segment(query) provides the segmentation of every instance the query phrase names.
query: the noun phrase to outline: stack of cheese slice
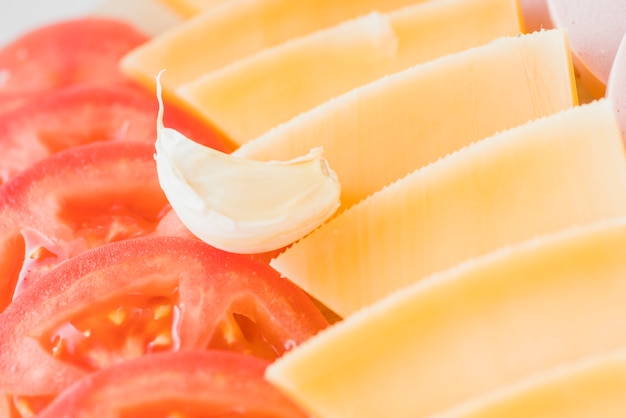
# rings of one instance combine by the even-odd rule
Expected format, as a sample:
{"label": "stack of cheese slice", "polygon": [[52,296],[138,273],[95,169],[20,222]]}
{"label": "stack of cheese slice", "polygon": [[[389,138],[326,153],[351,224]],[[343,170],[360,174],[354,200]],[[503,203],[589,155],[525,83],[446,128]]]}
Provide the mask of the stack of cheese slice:
{"label": "stack of cheese slice", "polygon": [[382,78],[348,92],[294,118],[246,144],[234,152],[238,156],[261,160],[287,160],[306,154],[313,147],[323,147],[325,157],[338,176],[342,189],[342,206],[348,207],[397,179],[477,140],[533,119],[572,107],[576,102],[572,69],[566,36],[563,31],[553,30],[520,36],[500,38],[486,45],[437,59]]}
{"label": "stack of cheese slice", "polygon": [[[563,367],[591,356],[626,348],[626,328],[623,324],[626,313],[626,218],[620,217],[572,229],[502,249],[428,278],[347,318],[276,361],[267,371],[267,378],[311,411],[313,415],[323,417],[425,417],[434,415],[558,367]],[[625,387],[621,375],[612,390]],[[585,210],[580,206],[555,211]],[[622,179],[614,190],[625,190]],[[531,409],[524,416],[536,416]],[[597,391],[584,396],[598,396]]]}
{"label": "stack of cheese slice", "polygon": [[412,173],[342,213],[287,250],[272,261],[272,266],[342,316],[348,315],[396,290],[463,261],[529,238],[616,215],[626,215],[626,163],[621,139],[612,107],[608,101],[601,101],[568,110],[495,135]]}
{"label": "stack of cheese slice", "polygon": [[518,8],[516,0],[438,0],[407,6],[384,15],[375,13],[269,48],[207,74],[181,87],[178,91],[180,97],[234,141],[240,145],[303,112],[358,86],[422,62],[484,44],[498,37],[520,34],[521,30]]}
{"label": "stack of cheese slice", "polygon": [[[166,0],[191,19],[126,56],[121,69],[148,86],[163,67],[168,70],[163,79],[166,94],[177,97],[181,90],[207,118],[220,122],[241,146],[236,155],[262,160],[289,160],[320,146],[343,186],[342,213],[271,261],[274,268],[346,318],[282,357],[267,369],[267,378],[316,417],[475,417],[556,416],[574,411],[589,416],[624,416],[626,329],[622,324],[626,308],[626,158],[613,107],[607,99],[578,107],[569,44],[564,31],[552,30],[504,39],[407,68],[415,63],[469,47],[458,42],[484,43],[486,39],[468,36],[480,27],[491,30],[493,16],[477,12],[473,23],[457,15],[462,7],[488,7],[509,13],[518,2],[482,0]],[[257,103],[240,94],[265,81],[273,70],[288,87],[262,112],[239,127],[236,116],[253,114]],[[293,86],[304,82],[309,92],[316,89],[324,75],[314,59],[325,53],[334,58],[327,67],[340,76],[311,96],[300,96]],[[444,30],[428,48],[416,38]],[[358,62],[358,77],[350,78],[349,61]],[[267,83],[266,90],[276,93],[277,84]],[[354,55],[339,56],[347,45]],[[346,22],[375,10],[378,14]],[[298,73],[285,66],[297,61]],[[415,26],[417,10],[423,23]]]}
{"label": "stack of cheese slice", "polygon": [[146,86],[154,88],[154,78],[162,69],[168,69],[162,78],[164,94],[175,98],[175,90],[181,85],[196,79],[203,74],[216,69],[261,50],[312,32],[373,11],[386,12],[406,5],[426,1],[421,0],[230,0],[218,6],[210,7],[205,11],[153,39],[130,53],[121,62],[122,70]]}

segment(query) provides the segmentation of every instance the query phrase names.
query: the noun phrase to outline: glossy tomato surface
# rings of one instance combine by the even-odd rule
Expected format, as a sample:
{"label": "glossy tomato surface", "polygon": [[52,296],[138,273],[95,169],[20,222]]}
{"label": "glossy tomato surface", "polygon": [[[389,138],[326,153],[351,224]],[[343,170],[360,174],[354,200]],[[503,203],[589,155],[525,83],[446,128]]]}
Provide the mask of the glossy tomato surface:
{"label": "glossy tomato surface", "polygon": [[126,23],[118,20],[105,18],[81,18],[47,25],[27,33],[0,49],[0,112],[10,109],[58,88],[69,85],[86,83],[104,85],[130,82],[118,69],[118,61],[122,56],[148,39],[145,35]]}
{"label": "glossy tomato surface", "polygon": [[[242,256],[217,250],[194,238],[176,217],[160,188],[153,159],[157,108],[156,98],[126,78],[117,69],[119,58],[148,38],[125,22],[102,18],[84,18],[52,24],[22,36],[0,50],[0,247],[3,255],[0,259],[0,417],[53,416],[189,417],[234,416],[265,417],[299,417],[307,416],[262,378],[266,365],[328,326],[328,321],[308,295],[264,263],[272,254]],[[206,123],[166,102],[165,124],[197,142],[228,152],[233,146]]]}
{"label": "glossy tomato surface", "polygon": [[[77,85],[57,90],[10,111],[0,114],[0,182],[6,182],[17,173],[47,156],[68,148],[101,141],[125,141],[154,143],[156,139],[156,122],[158,106],[156,97],[128,86],[111,86]],[[212,127],[184,112],[173,105],[166,103],[165,123],[190,138],[204,145],[223,151],[229,151],[226,143]]]}
{"label": "glossy tomato surface", "polygon": [[304,292],[268,266],[243,256],[229,254],[196,240],[176,237],[144,237],[104,245],[60,264],[26,288],[0,316],[0,393],[28,398],[55,395],[91,372],[109,367],[122,361],[158,352],[197,349],[217,349],[245,354],[271,361],[303,342],[327,326],[327,321]]}
{"label": "glossy tomato surface", "polygon": [[24,171],[0,188],[0,249],[3,256],[0,260],[0,311],[10,302],[16,288],[20,289],[29,284],[37,275],[64,260],[106,243],[147,235],[153,233],[162,217],[170,208],[158,182],[153,158],[154,148],[152,144],[136,143],[104,142],[77,147],[56,154],[43,160]]}
{"label": "glossy tomato surface", "polygon": [[173,417],[198,418],[216,417],[285,418],[307,417],[308,416],[266,381],[263,374],[268,362],[257,358],[239,354],[212,350],[156,354],[125,362],[90,375],[75,384],[61,395],[38,416],[45,418],[80,417],[159,418]]}

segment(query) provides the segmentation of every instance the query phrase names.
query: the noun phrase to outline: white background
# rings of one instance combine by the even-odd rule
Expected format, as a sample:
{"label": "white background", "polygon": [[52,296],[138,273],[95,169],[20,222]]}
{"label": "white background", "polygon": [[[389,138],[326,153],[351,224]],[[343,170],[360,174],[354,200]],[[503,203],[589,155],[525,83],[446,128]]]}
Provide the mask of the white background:
{"label": "white background", "polygon": [[[84,15],[95,8],[103,0],[0,0],[0,44],[4,44],[18,35],[31,28],[50,21],[66,17],[72,17]],[[133,0],[126,0],[129,2],[135,1]]]}

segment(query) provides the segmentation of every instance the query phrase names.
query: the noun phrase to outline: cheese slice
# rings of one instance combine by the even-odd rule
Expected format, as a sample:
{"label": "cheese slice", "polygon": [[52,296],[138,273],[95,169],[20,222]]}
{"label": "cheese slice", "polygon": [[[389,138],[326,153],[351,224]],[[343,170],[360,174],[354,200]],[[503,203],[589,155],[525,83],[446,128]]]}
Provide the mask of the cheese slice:
{"label": "cheese slice", "polygon": [[525,418],[529,417],[538,418],[566,417],[573,418],[623,418],[626,413],[626,350],[621,349],[614,352],[600,354],[575,363],[539,374],[511,387],[506,387],[488,396],[478,398],[470,402],[436,417],[441,418]]}
{"label": "cheese slice", "polygon": [[[428,417],[544,371],[572,363],[593,355],[626,347],[626,328],[623,324],[626,311],[626,218],[621,217],[582,227],[578,227],[502,249],[428,278],[372,305],[334,325],[283,356],[267,368],[266,378],[314,415],[327,418],[342,417]],[[614,192],[623,194],[624,184],[618,179]],[[551,157],[537,155],[536,159],[552,165]],[[569,172],[561,172],[564,182],[585,180],[577,179],[566,180]],[[566,214],[570,208],[546,208]],[[599,163],[592,157],[589,164],[594,167]],[[389,251],[398,251],[403,247],[397,246]]]}
{"label": "cheese slice", "polygon": [[427,0],[230,0],[217,7],[213,7],[158,36],[134,50],[121,60],[120,67],[122,71],[139,82],[151,88],[155,86],[154,79],[161,70],[168,69],[161,79],[164,94],[174,99],[176,88],[199,77],[206,72],[214,70],[266,48],[309,33],[376,10],[385,12],[405,5]]}
{"label": "cheese slice", "polygon": [[565,111],[501,133],[467,147],[403,178],[342,213],[288,249],[271,262],[272,266],[341,316],[346,316],[398,289],[471,258],[538,235],[616,215],[626,215],[626,162],[620,133],[610,102],[604,100]]}
{"label": "cheese slice", "polygon": [[348,207],[393,181],[470,143],[524,122],[568,108],[576,103],[573,72],[565,33],[554,29],[522,36],[500,38],[488,44],[411,67],[352,90],[298,116],[245,144],[234,153],[240,156],[260,160],[288,160],[307,153],[311,148],[323,146],[325,157],[337,175],[342,187],[342,207]]}
{"label": "cheese slice", "polygon": [[178,91],[179,96],[228,136],[234,142],[240,145],[264,133],[273,127],[340,94],[389,74],[438,57],[484,44],[498,37],[519,34],[521,29],[517,0],[438,0],[408,6],[384,15],[376,14],[353,20],[267,49],[207,74],[181,87]]}
{"label": "cheese slice", "polygon": [[189,18],[213,7],[233,1],[234,0],[159,0],[179,15],[185,18]]}

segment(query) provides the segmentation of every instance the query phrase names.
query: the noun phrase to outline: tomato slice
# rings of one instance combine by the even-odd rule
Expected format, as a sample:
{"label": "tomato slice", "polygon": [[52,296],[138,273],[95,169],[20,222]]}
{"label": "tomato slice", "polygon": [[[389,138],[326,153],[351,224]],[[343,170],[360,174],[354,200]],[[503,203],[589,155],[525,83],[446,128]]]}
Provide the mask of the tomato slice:
{"label": "tomato slice", "polygon": [[93,17],[65,21],[52,24],[38,28],[16,39],[0,50],[0,112],[9,109],[59,87],[86,82],[106,85],[130,82],[118,69],[118,62],[124,54],[146,41],[148,37],[127,23],[114,19]]}
{"label": "tomato slice", "polygon": [[153,158],[154,148],[152,144],[137,143],[103,142],[73,148],[51,156],[25,170],[0,188],[0,246],[3,256],[0,260],[0,311],[13,299],[14,290],[28,285],[37,275],[66,259],[106,243],[151,234],[170,207],[159,185]]}
{"label": "tomato slice", "polygon": [[232,353],[216,351],[187,351],[175,353],[168,353],[146,356],[136,360],[128,361],[90,375],[75,384],[61,395],[38,416],[54,418],[66,416],[70,410],[72,416],[81,417],[159,418],[174,417],[186,418],[231,417],[299,418],[309,416],[262,377],[268,362],[253,357]]}
{"label": "tomato slice", "polygon": [[[79,85],[55,91],[16,109],[0,114],[0,148],[3,156],[0,162],[0,182],[5,182],[17,173],[37,161],[49,155],[71,147],[99,141],[115,141],[154,142],[156,137],[157,101],[155,97],[137,89],[124,86],[108,86]],[[165,115],[167,124],[200,143],[224,151],[228,151],[226,140],[220,137],[215,129],[176,107],[168,103]]]}
{"label": "tomato slice", "polygon": [[267,265],[243,256],[222,252],[198,240],[176,237],[153,237],[126,240],[105,245],[63,262],[26,288],[0,316],[0,393],[29,397],[40,397],[59,393],[72,383],[90,373],[136,357],[151,356],[158,352],[200,349],[217,349],[251,355],[271,361],[275,359],[326,327],[328,322],[306,294]]}

